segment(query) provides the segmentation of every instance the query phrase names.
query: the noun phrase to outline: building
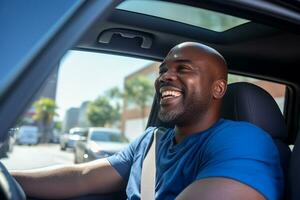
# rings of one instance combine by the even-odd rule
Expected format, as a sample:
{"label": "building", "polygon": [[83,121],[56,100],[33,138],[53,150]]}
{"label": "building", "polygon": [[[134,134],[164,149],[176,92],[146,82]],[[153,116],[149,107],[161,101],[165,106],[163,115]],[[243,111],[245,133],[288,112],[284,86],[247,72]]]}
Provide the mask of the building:
{"label": "building", "polygon": [[86,101],[82,103],[79,109],[78,124],[79,127],[90,127],[91,125],[87,117],[87,113],[86,115],[87,111],[88,105],[90,102],[88,101]]}
{"label": "building", "polygon": [[80,108],[74,107],[70,108],[66,111],[62,126],[63,133],[64,132],[68,132],[71,128],[76,127],[90,127],[91,125],[87,117],[87,114],[86,114],[89,102],[90,101],[86,101],[81,104]]}
{"label": "building", "polygon": [[80,109],[78,108],[72,107],[74,108],[70,108],[66,111],[62,126],[62,131],[64,132],[68,132],[71,128],[76,127],[78,126],[78,122],[79,114]]}
{"label": "building", "polygon": [[[148,122],[148,117],[150,113],[152,102],[147,105],[144,111],[142,111],[140,107],[135,103],[127,101],[129,100],[125,98],[124,99],[124,103],[123,112],[121,118],[121,129],[127,138],[131,141],[134,139],[143,132],[146,126],[147,120]],[[131,74],[126,77],[124,82],[126,85],[126,82],[135,78],[139,76],[143,76],[147,79],[153,84],[158,75],[159,71],[159,67],[160,63],[156,62],[154,62],[137,71]],[[153,89],[153,94],[155,93],[154,90],[154,86]]]}

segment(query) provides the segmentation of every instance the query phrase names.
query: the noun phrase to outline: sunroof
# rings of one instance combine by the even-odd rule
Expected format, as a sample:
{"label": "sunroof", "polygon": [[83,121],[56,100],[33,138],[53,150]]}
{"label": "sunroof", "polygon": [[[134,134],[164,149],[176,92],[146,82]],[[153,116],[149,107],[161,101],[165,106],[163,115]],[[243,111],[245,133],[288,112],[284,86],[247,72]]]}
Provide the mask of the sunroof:
{"label": "sunroof", "polygon": [[117,9],[129,11],[144,14],[162,18],[200,27],[219,32],[222,32],[250,21],[236,17],[212,11],[180,4],[155,0],[127,0],[117,6]]}

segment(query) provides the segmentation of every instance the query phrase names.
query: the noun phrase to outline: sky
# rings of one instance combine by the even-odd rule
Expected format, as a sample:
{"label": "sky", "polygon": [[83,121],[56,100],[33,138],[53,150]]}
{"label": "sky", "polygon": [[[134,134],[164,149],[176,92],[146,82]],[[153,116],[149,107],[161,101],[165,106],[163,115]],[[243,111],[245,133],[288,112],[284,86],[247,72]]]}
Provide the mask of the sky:
{"label": "sky", "polygon": [[62,121],[65,114],[65,111],[71,107],[80,107],[81,103],[87,100],[94,100],[108,89],[117,86],[121,89],[123,88],[123,82],[125,77],[151,63],[152,61],[128,57],[105,54],[77,51],[71,51],[61,60],[58,76],[58,80],[56,98],[56,102],[58,106],[58,119]]}

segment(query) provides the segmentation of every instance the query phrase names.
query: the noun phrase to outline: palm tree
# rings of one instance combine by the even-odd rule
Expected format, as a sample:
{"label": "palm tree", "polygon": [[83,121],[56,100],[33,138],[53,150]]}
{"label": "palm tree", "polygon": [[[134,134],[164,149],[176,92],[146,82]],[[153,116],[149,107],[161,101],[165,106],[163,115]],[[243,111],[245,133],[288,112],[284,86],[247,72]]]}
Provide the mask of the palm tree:
{"label": "palm tree", "polygon": [[42,98],[38,100],[33,104],[33,105],[35,109],[35,113],[33,117],[33,119],[39,123],[40,123],[41,127],[40,125],[42,135],[41,136],[41,141],[42,143],[46,143],[50,141],[52,135],[51,126],[53,123],[54,116],[58,115],[57,114],[56,112],[57,106],[54,100],[50,98]]}

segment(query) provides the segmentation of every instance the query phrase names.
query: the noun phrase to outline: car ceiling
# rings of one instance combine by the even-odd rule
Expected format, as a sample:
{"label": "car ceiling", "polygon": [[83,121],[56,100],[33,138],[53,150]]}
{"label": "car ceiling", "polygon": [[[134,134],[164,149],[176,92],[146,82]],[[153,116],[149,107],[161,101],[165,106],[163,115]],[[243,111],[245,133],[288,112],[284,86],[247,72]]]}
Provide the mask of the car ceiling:
{"label": "car ceiling", "polygon": [[[88,33],[81,39],[76,48],[96,51],[107,52],[147,58],[157,60],[162,60],[172,46],[184,41],[198,41],[213,47],[219,51],[226,59],[228,63],[229,69],[233,72],[257,76],[290,84],[299,82],[298,77],[292,76],[297,70],[296,66],[300,63],[300,35],[290,29],[286,31],[286,23],[283,29],[276,28],[251,21],[247,23],[220,33],[197,27],[159,18],[131,12],[115,9],[108,19],[104,23],[95,24]],[[145,33],[150,35],[153,43],[150,49],[146,49],[140,48],[141,42],[141,38],[125,38],[118,34],[114,34],[109,44],[102,44],[97,41],[99,36],[103,31],[111,29],[123,29],[133,31],[137,33]]]}

